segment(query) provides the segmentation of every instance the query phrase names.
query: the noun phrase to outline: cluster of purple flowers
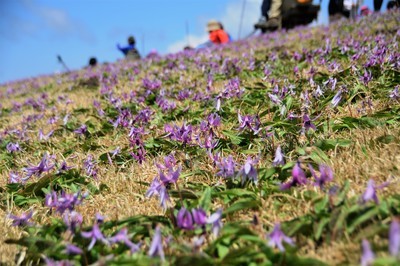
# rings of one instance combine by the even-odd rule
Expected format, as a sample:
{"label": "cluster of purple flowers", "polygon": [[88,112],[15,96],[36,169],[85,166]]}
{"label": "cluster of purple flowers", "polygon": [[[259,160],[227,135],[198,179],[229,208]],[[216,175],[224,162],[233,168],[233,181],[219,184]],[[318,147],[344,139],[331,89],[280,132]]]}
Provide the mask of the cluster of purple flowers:
{"label": "cluster of purple flowers", "polygon": [[49,157],[47,153],[45,153],[42,158],[42,159],[39,164],[35,166],[34,165],[30,165],[22,170],[26,171],[26,179],[30,178],[31,176],[35,175],[39,177],[42,173],[47,172],[53,168],[54,166],[55,165],[51,163],[50,160],[53,157]]}
{"label": "cluster of purple flowers", "polygon": [[182,123],[184,124],[180,127],[176,125],[170,126],[172,125],[167,124],[164,126],[164,130],[167,134],[168,137],[173,140],[180,142],[185,145],[193,143],[192,142],[192,134],[193,130],[192,125],[184,123]]}
{"label": "cluster of purple flowers", "polygon": [[187,210],[185,207],[181,207],[176,217],[177,225],[179,228],[187,230],[192,230],[198,227],[203,227],[207,224],[210,224],[212,227],[212,232],[216,237],[219,233],[219,232],[222,227],[222,220],[221,222],[222,214],[222,209],[219,209],[214,213],[207,217],[205,210],[200,207],[192,209],[191,211]]}
{"label": "cluster of purple flowers", "polygon": [[63,214],[66,210],[73,211],[75,207],[76,206],[81,204],[83,200],[87,197],[86,193],[82,194],[80,191],[76,193],[70,194],[69,194],[64,191],[60,191],[62,192],[58,195],[55,191],[53,191],[45,196],[45,206],[49,207],[52,209],[54,208],[57,213]]}
{"label": "cluster of purple flowers", "polygon": [[[323,164],[319,165],[319,173],[320,171],[319,177],[317,174],[311,165],[312,164],[309,164],[309,168],[311,173],[315,180],[314,185],[319,187],[323,189],[327,183],[333,180],[333,173],[332,169],[328,166]],[[286,190],[294,186],[303,185],[305,185],[309,183],[305,173],[302,169],[298,160],[292,170],[292,179],[288,182],[281,185],[280,188],[282,190]]]}

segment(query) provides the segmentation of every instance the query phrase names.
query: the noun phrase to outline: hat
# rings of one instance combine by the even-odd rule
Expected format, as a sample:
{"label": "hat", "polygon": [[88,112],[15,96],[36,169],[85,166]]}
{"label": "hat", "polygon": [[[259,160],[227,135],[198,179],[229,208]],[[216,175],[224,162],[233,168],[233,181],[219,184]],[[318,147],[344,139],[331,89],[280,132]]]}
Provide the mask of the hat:
{"label": "hat", "polygon": [[362,11],[370,9],[365,5],[363,5],[360,9]]}
{"label": "hat", "polygon": [[207,24],[207,31],[214,31],[220,29],[221,29],[221,27],[220,23],[216,20],[210,20]]}

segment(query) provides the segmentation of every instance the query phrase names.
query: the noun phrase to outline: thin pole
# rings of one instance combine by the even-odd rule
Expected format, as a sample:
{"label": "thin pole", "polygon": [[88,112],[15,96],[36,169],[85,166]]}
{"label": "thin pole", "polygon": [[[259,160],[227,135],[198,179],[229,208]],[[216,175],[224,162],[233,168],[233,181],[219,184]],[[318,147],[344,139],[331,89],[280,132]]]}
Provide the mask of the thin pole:
{"label": "thin pole", "polygon": [[239,28],[238,35],[238,40],[239,40],[241,36],[241,32],[243,21],[244,14],[246,2],[246,0],[243,0],[242,8],[241,13]]}
{"label": "thin pole", "polygon": [[60,62],[67,71],[68,73],[70,71],[66,64],[65,63],[60,55],[57,55],[57,60],[58,58],[59,64]]}

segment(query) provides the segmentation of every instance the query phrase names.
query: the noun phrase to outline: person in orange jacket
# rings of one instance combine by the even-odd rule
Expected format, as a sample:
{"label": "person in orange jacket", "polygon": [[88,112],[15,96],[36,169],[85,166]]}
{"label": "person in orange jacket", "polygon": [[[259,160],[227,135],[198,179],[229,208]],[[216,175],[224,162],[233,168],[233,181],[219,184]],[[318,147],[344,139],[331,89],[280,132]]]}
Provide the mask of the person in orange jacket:
{"label": "person in orange jacket", "polygon": [[221,24],[221,23],[215,20],[210,20],[207,25],[207,30],[209,33],[209,39],[212,43],[217,44],[224,44],[229,42],[230,40],[229,35],[222,29]]}

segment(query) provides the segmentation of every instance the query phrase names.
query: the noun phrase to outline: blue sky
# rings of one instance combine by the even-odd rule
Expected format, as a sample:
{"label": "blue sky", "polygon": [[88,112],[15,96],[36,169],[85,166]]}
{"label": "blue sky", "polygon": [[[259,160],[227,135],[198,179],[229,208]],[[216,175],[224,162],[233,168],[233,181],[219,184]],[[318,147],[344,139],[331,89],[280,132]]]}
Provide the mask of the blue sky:
{"label": "blue sky", "polygon": [[[129,35],[135,35],[137,42],[137,46],[141,54],[145,55],[153,49],[162,54],[179,51],[188,43],[194,46],[207,40],[205,25],[209,19],[216,19],[221,21],[234,39],[238,39],[241,9],[245,1],[244,18],[241,31],[241,37],[245,36],[252,31],[252,25],[259,19],[261,0],[0,0],[0,83],[34,76],[42,74],[51,74],[63,70],[62,66],[57,62],[56,56],[60,54],[70,69],[79,69],[86,65],[90,57],[95,56],[99,62],[113,62],[124,57],[116,48],[117,43],[124,45]],[[317,24],[327,23],[327,10],[328,0],[322,0],[321,10]],[[372,0],[365,0],[364,4],[372,8]],[[386,5],[387,0],[384,0],[382,11]]]}

